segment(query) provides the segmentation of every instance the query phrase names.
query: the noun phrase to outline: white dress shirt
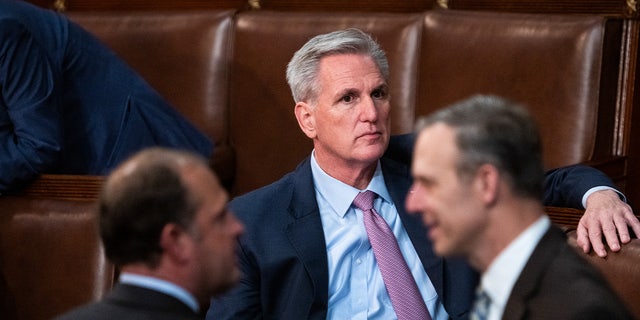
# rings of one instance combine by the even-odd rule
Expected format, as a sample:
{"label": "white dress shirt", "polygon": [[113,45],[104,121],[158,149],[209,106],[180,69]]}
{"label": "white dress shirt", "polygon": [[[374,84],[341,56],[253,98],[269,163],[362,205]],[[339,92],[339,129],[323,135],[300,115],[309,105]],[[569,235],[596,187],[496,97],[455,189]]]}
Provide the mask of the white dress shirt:
{"label": "white dress shirt", "polygon": [[501,319],[507,302],[509,298],[514,285],[535,248],[550,226],[550,219],[545,215],[540,218],[517,237],[497,256],[486,271],[481,277],[480,286],[487,293],[491,300],[487,320],[496,320]]}

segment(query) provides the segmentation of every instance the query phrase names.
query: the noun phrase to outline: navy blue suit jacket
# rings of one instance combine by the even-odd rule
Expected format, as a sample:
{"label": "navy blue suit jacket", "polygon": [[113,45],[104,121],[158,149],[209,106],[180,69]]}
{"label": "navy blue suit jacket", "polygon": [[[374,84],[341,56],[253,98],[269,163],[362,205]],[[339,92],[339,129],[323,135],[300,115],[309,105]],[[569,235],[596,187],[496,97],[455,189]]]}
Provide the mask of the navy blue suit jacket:
{"label": "navy blue suit jacket", "polygon": [[[239,261],[244,275],[239,285],[226,295],[213,299],[207,317],[209,319],[325,319],[327,314],[328,292],[328,266],[325,240],[318,205],[316,201],[309,157],[294,170],[275,183],[234,199],[230,204],[230,208],[245,224],[246,230],[240,241]],[[470,308],[478,276],[466,263],[456,259],[443,259],[435,255],[425,227],[418,216],[408,214],[404,208],[405,198],[411,183],[408,151],[410,154],[412,136],[393,136],[387,155],[381,159],[382,172],[403,224],[419,256],[426,271],[449,315],[455,319],[464,318]],[[570,203],[579,203],[583,193],[591,187],[597,185],[612,185],[611,181],[598,171],[583,166],[576,166],[552,171],[547,175],[545,201],[559,201],[545,204],[564,206]],[[579,195],[578,199],[573,199],[573,195]],[[553,195],[557,191],[561,195]]]}
{"label": "navy blue suit jacket", "polygon": [[155,145],[186,149],[210,158],[212,150],[212,142],[184,118],[132,69],[97,39],[61,14],[34,6],[24,1],[2,0],[0,4],[0,193],[29,180],[42,173],[85,174],[105,174],[122,160],[142,148]]}

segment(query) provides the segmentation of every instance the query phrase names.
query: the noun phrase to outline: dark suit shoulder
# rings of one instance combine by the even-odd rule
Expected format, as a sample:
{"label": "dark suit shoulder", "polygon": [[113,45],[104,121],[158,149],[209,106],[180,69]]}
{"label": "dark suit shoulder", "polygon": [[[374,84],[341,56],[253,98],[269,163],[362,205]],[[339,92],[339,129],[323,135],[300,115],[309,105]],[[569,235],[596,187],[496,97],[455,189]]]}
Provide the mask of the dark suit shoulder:
{"label": "dark suit shoulder", "polygon": [[385,152],[384,157],[409,165],[411,164],[413,154],[413,150],[416,136],[412,133],[408,133],[410,134],[392,135],[390,138],[389,144],[387,149]]}
{"label": "dark suit shoulder", "polygon": [[527,263],[515,285],[505,308],[503,319],[520,319],[524,317],[531,319],[595,319],[599,318],[614,319],[630,319],[630,315],[622,303],[601,275],[595,268],[582,258],[568,245],[564,233],[553,226],[543,237]]}
{"label": "dark suit shoulder", "polygon": [[310,199],[315,199],[314,189],[310,161],[310,157],[307,158],[301,162],[295,170],[285,175],[280,179],[270,184],[237,197],[230,202],[229,206],[241,219],[247,215],[251,215],[252,219],[261,214],[267,214],[275,209],[287,211],[292,201],[297,202],[301,200],[306,201]]}
{"label": "dark suit shoulder", "polygon": [[242,210],[248,207],[254,207],[258,203],[264,203],[281,199],[292,191],[292,182],[294,178],[293,172],[290,172],[277,181],[244,194],[236,197],[229,203],[230,207],[235,209]]}
{"label": "dark suit shoulder", "polygon": [[246,224],[256,222],[262,219],[268,219],[274,215],[279,215],[287,211],[287,207],[292,197],[294,176],[293,173],[289,173],[276,182],[241,195],[235,198],[229,203],[229,207],[236,216]]}
{"label": "dark suit shoulder", "polygon": [[167,320],[171,319],[180,320],[193,320],[201,318],[179,300],[173,297],[160,292],[145,288],[129,285],[117,284],[113,289],[105,298],[100,301],[82,306],[58,317],[56,320],[105,320],[116,319],[120,320],[135,319],[150,319]]}

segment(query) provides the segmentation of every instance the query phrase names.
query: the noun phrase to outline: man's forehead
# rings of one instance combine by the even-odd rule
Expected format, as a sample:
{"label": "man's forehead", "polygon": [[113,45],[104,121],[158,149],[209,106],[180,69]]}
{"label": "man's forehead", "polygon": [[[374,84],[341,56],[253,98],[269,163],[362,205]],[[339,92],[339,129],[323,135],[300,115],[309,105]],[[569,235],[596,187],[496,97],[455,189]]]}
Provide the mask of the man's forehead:
{"label": "man's forehead", "polygon": [[455,133],[454,129],[443,123],[439,122],[430,125],[421,130],[418,136],[417,143],[417,148],[423,148],[429,146],[443,146],[454,142]]}
{"label": "man's forehead", "polygon": [[328,60],[322,60],[318,72],[320,82],[326,86],[331,85],[337,87],[346,87],[353,86],[373,81],[373,84],[367,83],[368,85],[376,87],[387,84],[379,70],[371,58],[363,55],[342,55],[338,56],[325,57]]}
{"label": "man's forehead", "polygon": [[378,74],[380,72],[372,57],[366,54],[346,53],[339,54],[333,54],[322,57],[319,62],[318,67],[320,72],[338,72],[346,70],[361,70],[365,67],[374,69]]}
{"label": "man's forehead", "polygon": [[454,156],[458,154],[458,148],[455,142],[455,130],[452,128],[442,123],[437,123],[422,130],[421,131],[418,136],[414,152],[415,157],[414,162],[419,161],[440,162],[437,160],[443,160]]}

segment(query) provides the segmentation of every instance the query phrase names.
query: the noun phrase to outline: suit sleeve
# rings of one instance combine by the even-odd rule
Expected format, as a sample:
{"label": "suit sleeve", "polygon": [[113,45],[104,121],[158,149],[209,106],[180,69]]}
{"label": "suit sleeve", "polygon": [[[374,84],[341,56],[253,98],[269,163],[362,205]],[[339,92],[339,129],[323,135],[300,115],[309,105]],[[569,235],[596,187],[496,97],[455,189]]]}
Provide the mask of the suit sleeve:
{"label": "suit sleeve", "polygon": [[611,187],[615,189],[615,185],[611,179],[602,172],[594,168],[583,165],[572,165],[551,170],[546,173],[544,184],[543,197],[543,204],[547,206],[568,207],[579,209],[584,209],[582,202],[583,195],[590,189],[594,187],[601,186]]}
{"label": "suit sleeve", "polygon": [[0,193],[31,179],[54,164],[60,149],[61,134],[60,113],[57,92],[59,83],[55,70],[45,50],[20,23],[12,20],[0,20]]}

